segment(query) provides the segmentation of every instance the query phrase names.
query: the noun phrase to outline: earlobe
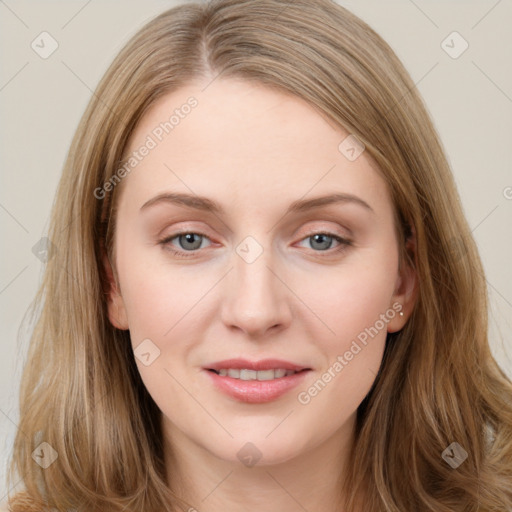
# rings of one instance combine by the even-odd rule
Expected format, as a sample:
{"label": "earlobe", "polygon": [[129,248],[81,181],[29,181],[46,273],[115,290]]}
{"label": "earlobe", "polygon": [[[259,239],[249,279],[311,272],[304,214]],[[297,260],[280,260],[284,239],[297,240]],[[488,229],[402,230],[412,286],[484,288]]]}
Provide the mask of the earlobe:
{"label": "earlobe", "polygon": [[[412,313],[417,297],[418,285],[417,274],[416,270],[406,258],[402,264],[397,277],[395,292],[392,297],[390,305],[397,313],[392,320],[388,323],[387,330],[391,333],[399,331],[403,328]],[[409,256],[411,261],[415,262],[416,244],[416,235],[414,225],[411,228],[412,235],[406,240],[406,252]]]}
{"label": "earlobe", "polygon": [[103,265],[105,272],[107,282],[105,284],[104,288],[107,299],[107,306],[109,319],[112,325],[118,329],[122,330],[126,330],[129,328],[127,319],[126,310],[119,288],[114,277],[112,267],[106,254],[104,252],[103,257]]}

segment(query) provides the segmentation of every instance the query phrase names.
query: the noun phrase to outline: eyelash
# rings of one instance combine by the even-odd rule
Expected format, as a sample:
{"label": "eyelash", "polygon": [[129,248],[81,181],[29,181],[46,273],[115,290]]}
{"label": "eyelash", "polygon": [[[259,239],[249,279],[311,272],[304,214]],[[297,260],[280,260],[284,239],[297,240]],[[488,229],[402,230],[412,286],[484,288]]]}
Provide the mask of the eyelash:
{"label": "eyelash", "polygon": [[[185,259],[185,258],[194,257],[199,251],[199,249],[191,251],[181,251],[174,248],[170,243],[173,240],[181,235],[192,234],[198,235],[204,238],[209,239],[207,236],[199,232],[191,231],[181,231],[183,232],[178,232],[166,237],[158,242],[161,245],[167,250],[171,252],[174,256]],[[319,234],[328,236],[328,237],[332,238],[340,244],[339,247],[322,251],[312,251],[316,253],[326,253],[330,254],[342,252],[352,245],[352,241],[341,237],[333,233],[322,231],[315,231],[302,238],[301,241],[305,240]]]}

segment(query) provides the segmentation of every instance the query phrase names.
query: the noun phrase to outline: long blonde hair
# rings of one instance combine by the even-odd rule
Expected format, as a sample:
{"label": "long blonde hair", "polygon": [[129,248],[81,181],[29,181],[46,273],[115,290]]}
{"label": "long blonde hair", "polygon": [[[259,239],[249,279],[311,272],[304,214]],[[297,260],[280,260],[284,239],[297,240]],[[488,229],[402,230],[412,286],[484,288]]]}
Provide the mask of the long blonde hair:
{"label": "long blonde hair", "polygon": [[[32,310],[34,327],[21,386],[19,429],[15,439],[11,473],[12,482],[22,478],[25,489],[10,500],[11,511],[67,510],[160,512],[172,506],[190,507],[167,488],[172,476],[165,473],[160,411],[142,383],[133,356],[128,331],[117,330],[108,322],[103,254],[112,256],[117,186],[101,200],[93,193],[118,171],[131,133],[148,108],[160,97],[200,77],[242,78],[297,95],[361,141],[379,166],[393,196],[402,264],[414,266],[419,280],[419,293],[413,314],[401,332],[389,334],[381,368],[372,389],[358,409],[356,436],[346,480],[341,483],[348,502],[346,512],[356,511],[356,495],[364,489],[365,500],[361,509],[367,512],[512,510],[512,384],[491,356],[487,334],[487,297],[483,268],[462,208],[443,149],[415,85],[393,51],[368,25],[330,0],[213,0],[203,4],[186,4],[166,11],[144,26],[119,53],[96,89],[78,127],[67,158],[52,212],[49,238],[57,249],[48,264]],[[31,452],[43,442],[48,443],[59,456],[46,470],[34,462]],[[467,459],[454,470],[440,454],[455,441],[469,453]],[[416,252],[405,251],[412,228],[416,239]]]}

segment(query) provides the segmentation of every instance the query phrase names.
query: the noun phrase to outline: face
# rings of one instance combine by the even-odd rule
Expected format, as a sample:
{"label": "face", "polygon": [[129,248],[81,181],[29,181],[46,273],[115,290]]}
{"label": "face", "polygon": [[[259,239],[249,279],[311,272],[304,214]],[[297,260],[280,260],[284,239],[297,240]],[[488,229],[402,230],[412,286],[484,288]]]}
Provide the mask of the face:
{"label": "face", "polygon": [[[135,357],[143,382],[163,414],[164,427],[170,442],[186,442],[221,460],[242,463],[243,448],[260,457],[259,464],[277,464],[291,459],[345,435],[354,421],[357,408],[371,388],[381,362],[387,333],[401,329],[409,314],[413,275],[399,269],[399,255],[389,191],[367,151],[354,160],[355,152],[338,149],[348,133],[334,126],[300,98],[243,81],[217,79],[203,92],[205,84],[189,85],[160,99],[143,118],[132,137],[127,154],[137,151],[136,162],[122,180],[114,244],[119,287],[113,286],[109,304],[110,321],[118,328],[129,329]],[[276,360],[257,373],[235,370],[270,359]],[[268,369],[287,369],[289,364],[301,372],[283,376]],[[212,372],[212,368],[232,368],[226,376]],[[317,200],[338,193],[338,201]],[[247,361],[223,363],[231,358]]]}

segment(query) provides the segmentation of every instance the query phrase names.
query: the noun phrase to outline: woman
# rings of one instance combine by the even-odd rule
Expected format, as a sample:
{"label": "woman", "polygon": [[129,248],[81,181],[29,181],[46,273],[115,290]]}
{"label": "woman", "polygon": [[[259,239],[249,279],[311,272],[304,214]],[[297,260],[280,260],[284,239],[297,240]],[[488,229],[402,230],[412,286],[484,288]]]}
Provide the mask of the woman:
{"label": "woman", "polygon": [[19,432],[16,437],[12,471],[22,478],[26,491],[11,498],[12,512],[43,509],[100,511],[221,510],[397,511],[510,510],[512,506],[512,385],[490,354],[487,336],[487,307],[483,269],[437,135],[411,79],[388,45],[362,21],[331,1],[221,0],[172,8],[146,25],[122,50],[98,86],[75,135],[56,198],[49,237],[58,250],[49,261],[37,302],[41,306],[22,383]]}

